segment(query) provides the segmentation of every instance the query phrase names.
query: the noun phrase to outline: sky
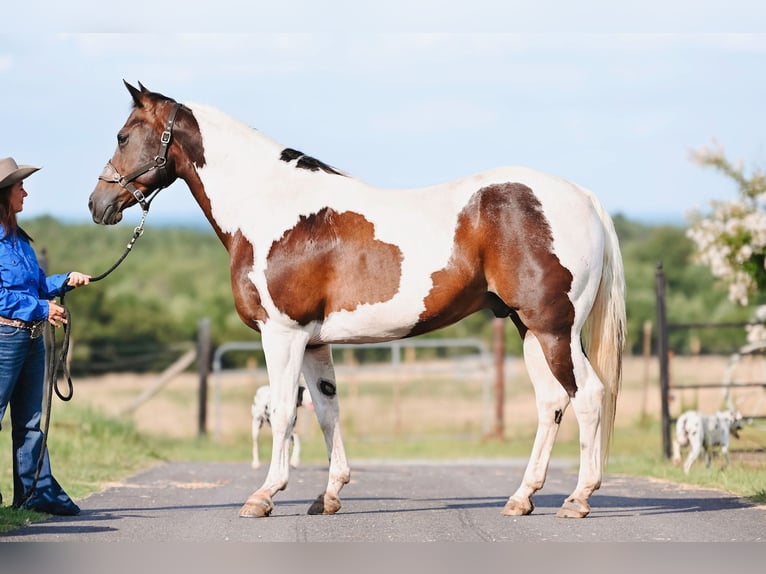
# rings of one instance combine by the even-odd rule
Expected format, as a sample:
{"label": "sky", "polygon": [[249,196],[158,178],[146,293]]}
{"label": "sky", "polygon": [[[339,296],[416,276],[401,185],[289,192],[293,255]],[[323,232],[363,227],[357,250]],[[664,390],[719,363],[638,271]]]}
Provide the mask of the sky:
{"label": "sky", "polygon": [[[135,0],[129,4],[87,0],[29,1],[4,7],[6,25],[0,37],[0,157],[12,156],[20,163],[44,166],[24,183],[29,195],[20,219],[47,214],[68,221],[91,221],[86,202],[103,166],[115,150],[116,134],[130,112],[130,97],[122,82],[140,83],[179,101],[210,104],[245,122],[284,145],[298,149],[377,187],[406,188],[436,184],[501,165],[523,165],[564,177],[594,191],[609,212],[652,223],[683,223],[690,210],[707,210],[711,200],[735,198],[737,190],[726,177],[690,161],[691,150],[718,145],[748,169],[766,166],[766,8],[763,2],[649,1],[624,7],[607,0],[558,1],[476,0],[451,6],[443,0],[369,2],[345,0],[268,2],[257,0]],[[182,181],[163,191],[152,206],[150,217],[162,222],[205,223]]]}

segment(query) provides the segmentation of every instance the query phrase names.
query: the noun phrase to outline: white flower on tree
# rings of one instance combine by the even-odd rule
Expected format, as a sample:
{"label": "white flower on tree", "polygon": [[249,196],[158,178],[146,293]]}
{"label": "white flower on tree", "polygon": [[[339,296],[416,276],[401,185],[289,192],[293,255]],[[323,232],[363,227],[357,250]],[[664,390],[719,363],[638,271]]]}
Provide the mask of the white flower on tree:
{"label": "white flower on tree", "polygon": [[727,286],[730,300],[743,305],[748,305],[749,296],[766,288],[766,182],[766,178],[761,170],[755,168],[748,177],[741,163],[733,164],[726,158],[722,147],[699,149],[693,153],[693,160],[701,165],[714,167],[735,181],[739,189],[739,197],[730,201],[716,201],[711,204],[712,212],[708,214],[693,212],[690,217],[692,223],[687,234],[696,247],[695,261],[709,267],[712,274]]}

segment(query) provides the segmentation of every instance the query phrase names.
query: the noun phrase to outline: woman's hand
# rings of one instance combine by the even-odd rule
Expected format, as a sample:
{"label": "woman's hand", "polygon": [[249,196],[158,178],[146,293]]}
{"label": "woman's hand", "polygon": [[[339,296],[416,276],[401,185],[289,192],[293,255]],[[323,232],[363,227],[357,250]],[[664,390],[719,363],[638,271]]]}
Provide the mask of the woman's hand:
{"label": "woman's hand", "polygon": [[49,301],[49,310],[47,319],[49,323],[55,327],[60,327],[62,324],[67,323],[67,316],[66,311],[64,307],[57,304],[53,301]]}
{"label": "woman's hand", "polygon": [[88,285],[92,276],[78,272],[74,271],[69,274],[67,285],[71,287],[76,287]]}

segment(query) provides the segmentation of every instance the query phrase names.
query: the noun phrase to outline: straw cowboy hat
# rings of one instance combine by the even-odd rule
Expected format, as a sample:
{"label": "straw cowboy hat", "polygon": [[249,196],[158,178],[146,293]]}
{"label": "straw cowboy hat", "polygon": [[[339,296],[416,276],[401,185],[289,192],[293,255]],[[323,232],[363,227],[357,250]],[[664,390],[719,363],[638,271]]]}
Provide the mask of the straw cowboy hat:
{"label": "straw cowboy hat", "polygon": [[6,158],[0,159],[0,188],[10,186],[27,177],[41,168],[28,165],[18,165],[12,157],[8,157]]}

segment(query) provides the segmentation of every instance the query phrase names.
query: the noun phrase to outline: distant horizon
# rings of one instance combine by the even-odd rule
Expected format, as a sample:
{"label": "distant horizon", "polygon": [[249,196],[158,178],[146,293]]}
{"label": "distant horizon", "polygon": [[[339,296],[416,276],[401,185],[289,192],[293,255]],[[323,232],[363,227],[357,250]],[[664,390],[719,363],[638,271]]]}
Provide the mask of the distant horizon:
{"label": "distant horizon", "polygon": [[[199,215],[183,214],[175,216],[164,213],[154,215],[150,212],[145,221],[148,226],[155,225],[167,227],[206,228],[212,230],[211,226],[200,210]],[[685,227],[690,224],[689,220],[675,213],[663,212],[637,214],[628,214],[619,212],[609,214],[612,218],[621,216],[632,222],[639,223],[648,226],[672,226]],[[89,224],[95,225],[88,213],[82,216],[47,214],[42,213],[19,217],[21,225],[26,220],[49,218],[61,223],[74,225]],[[140,221],[140,213],[137,209],[132,213],[129,209],[125,214],[124,219],[116,226],[133,227]]]}

